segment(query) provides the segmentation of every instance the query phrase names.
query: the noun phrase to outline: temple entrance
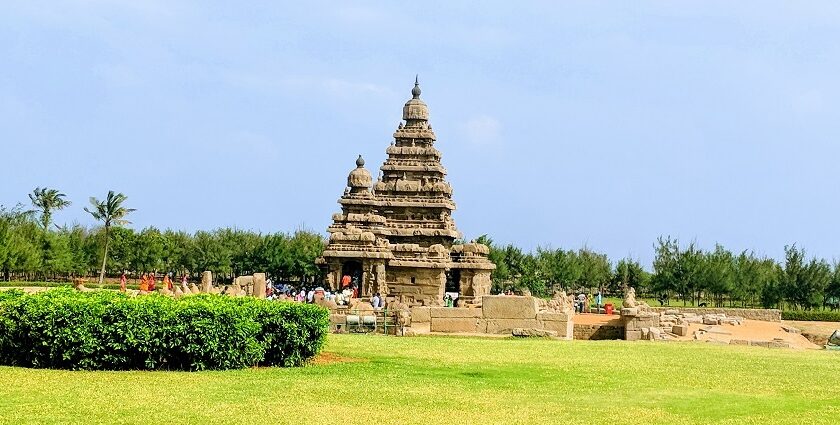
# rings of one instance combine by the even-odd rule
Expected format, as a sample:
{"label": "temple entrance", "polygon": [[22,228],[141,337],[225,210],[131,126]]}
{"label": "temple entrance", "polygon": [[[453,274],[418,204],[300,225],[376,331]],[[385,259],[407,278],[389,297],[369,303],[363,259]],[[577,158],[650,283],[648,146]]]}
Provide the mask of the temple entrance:
{"label": "temple entrance", "polygon": [[446,273],[446,279],[445,292],[450,292],[458,293],[460,292],[461,270],[459,269],[452,269]]}
{"label": "temple entrance", "polygon": [[361,262],[357,261],[346,261],[342,267],[342,274],[341,281],[342,279],[341,285],[343,290],[344,282],[344,276],[350,276],[350,286],[354,286],[361,289],[363,276],[363,271]]}

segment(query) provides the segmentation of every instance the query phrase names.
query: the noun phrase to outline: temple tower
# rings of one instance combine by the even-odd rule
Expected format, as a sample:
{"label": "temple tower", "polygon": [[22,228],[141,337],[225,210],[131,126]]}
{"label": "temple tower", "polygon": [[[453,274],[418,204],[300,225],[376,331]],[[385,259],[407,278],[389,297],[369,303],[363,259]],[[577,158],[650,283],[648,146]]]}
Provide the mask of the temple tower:
{"label": "temple tower", "polygon": [[404,301],[437,306],[446,292],[457,293],[462,304],[471,302],[478,296],[488,294],[490,287],[490,273],[495,267],[487,258],[488,248],[482,244],[456,242],[462,237],[456,228],[451,215],[455,207],[452,197],[452,188],[446,180],[446,170],[441,164],[441,154],[434,146],[436,137],[429,122],[428,106],[420,99],[421,90],[416,79],[411,97],[403,107],[402,119],[394,135],[394,142],[386,150],[388,157],[380,168],[381,176],[374,184],[360,157],[348,180],[348,187],[339,202],[343,212],[333,216],[334,224],[329,227],[330,243],[318,263],[323,265],[330,285],[337,290],[349,275],[350,280],[361,288],[363,297],[376,292],[400,298]]}

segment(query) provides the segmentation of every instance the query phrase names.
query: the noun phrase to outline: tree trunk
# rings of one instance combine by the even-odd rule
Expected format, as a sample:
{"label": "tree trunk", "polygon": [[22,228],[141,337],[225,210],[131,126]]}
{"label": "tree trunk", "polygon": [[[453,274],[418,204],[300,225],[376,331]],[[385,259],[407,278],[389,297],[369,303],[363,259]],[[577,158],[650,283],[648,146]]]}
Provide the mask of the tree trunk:
{"label": "tree trunk", "polygon": [[99,285],[102,285],[104,280],[106,265],[108,251],[109,239],[109,226],[105,225],[105,243],[103,259],[102,265],[99,278]]}

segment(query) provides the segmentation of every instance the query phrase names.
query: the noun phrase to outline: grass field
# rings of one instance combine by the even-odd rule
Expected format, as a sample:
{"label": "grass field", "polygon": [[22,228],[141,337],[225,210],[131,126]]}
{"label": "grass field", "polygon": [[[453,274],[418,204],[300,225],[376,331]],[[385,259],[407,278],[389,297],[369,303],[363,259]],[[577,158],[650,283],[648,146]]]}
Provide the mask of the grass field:
{"label": "grass field", "polygon": [[0,423],[123,423],[174,424],[180,423],[305,424],[501,424],[616,423],[620,424],[685,423],[837,424],[840,417],[840,353],[720,346],[689,343],[604,342],[433,337],[398,338],[378,336],[330,335],[323,358],[315,364],[297,369],[267,368],[219,372],[78,372],[0,367]]}

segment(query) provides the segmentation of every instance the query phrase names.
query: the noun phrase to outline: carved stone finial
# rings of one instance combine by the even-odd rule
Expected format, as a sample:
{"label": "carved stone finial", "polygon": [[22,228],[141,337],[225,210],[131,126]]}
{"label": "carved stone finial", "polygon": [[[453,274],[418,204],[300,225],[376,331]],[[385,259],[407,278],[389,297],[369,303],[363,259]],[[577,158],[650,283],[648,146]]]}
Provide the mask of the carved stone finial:
{"label": "carved stone finial", "polygon": [[419,82],[418,75],[416,75],[414,88],[413,88],[411,92],[414,99],[418,99],[421,93],[421,90],[419,86]]}
{"label": "carved stone finial", "polygon": [[365,162],[361,155],[359,155],[356,161],[357,168],[358,167],[363,167],[365,164]]}

